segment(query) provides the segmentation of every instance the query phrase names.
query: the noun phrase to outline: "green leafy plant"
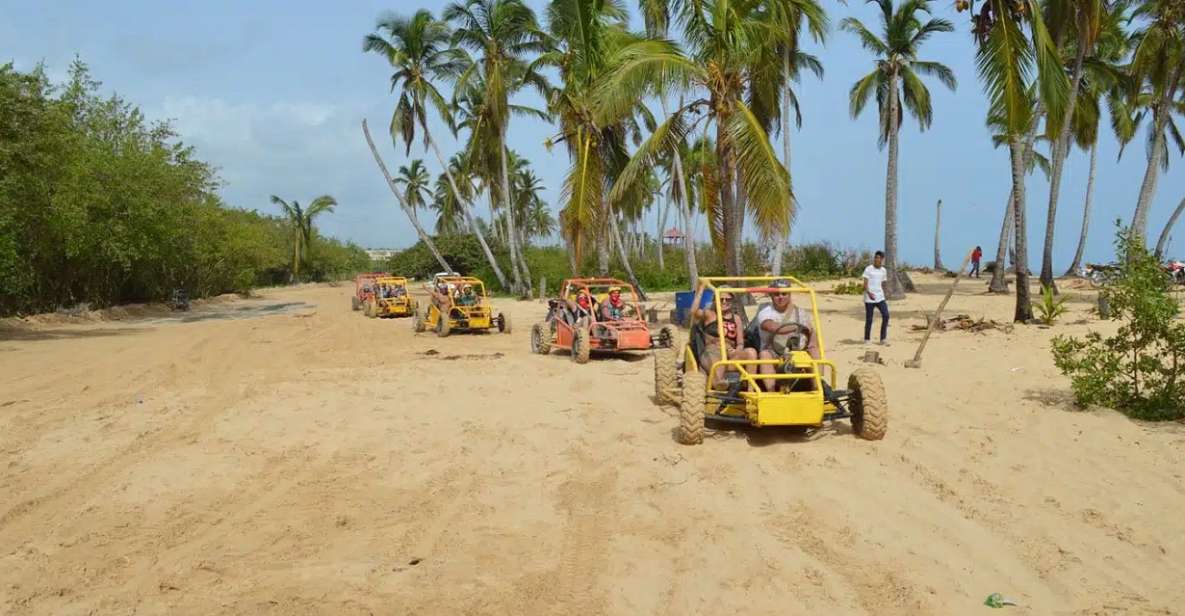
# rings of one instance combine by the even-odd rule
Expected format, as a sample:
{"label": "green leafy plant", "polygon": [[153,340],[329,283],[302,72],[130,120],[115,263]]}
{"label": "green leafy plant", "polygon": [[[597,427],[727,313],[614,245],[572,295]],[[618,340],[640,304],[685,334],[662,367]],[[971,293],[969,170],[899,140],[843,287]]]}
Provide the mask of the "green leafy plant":
{"label": "green leafy plant", "polygon": [[1065,303],[1066,299],[1063,297],[1055,297],[1052,287],[1044,286],[1041,293],[1041,300],[1033,304],[1034,308],[1039,316],[1039,320],[1046,325],[1053,325],[1057,319],[1063,315],[1066,311]]}
{"label": "green leafy plant", "polygon": [[838,284],[834,287],[831,292],[838,295],[862,295],[864,291],[863,283],[859,281],[846,281]]}
{"label": "green leafy plant", "polygon": [[1053,354],[1055,365],[1070,378],[1075,400],[1080,405],[1094,404],[1111,407],[1133,418],[1151,420],[1175,420],[1185,416],[1185,324],[1174,321],[1179,309],[1156,259],[1146,248],[1142,237],[1121,229],[1117,234],[1117,253],[1121,258],[1121,270],[1115,282],[1102,292],[1110,304],[1113,318],[1123,323],[1114,336],[1104,338],[1099,332],[1092,332],[1081,338],[1058,336],[1053,339]]}

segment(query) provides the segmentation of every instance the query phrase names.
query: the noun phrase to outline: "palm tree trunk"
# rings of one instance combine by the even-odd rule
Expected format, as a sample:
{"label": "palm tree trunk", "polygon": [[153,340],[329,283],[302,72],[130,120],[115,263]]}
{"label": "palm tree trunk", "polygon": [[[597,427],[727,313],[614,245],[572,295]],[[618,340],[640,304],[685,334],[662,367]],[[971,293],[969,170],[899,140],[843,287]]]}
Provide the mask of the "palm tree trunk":
{"label": "palm tree trunk", "polygon": [[453,195],[460,207],[466,222],[478,240],[487,260],[494,272],[502,288],[509,290],[510,286],[505,275],[494,256],[482,232],[475,223],[472,214],[472,206],[470,202],[462,198],[450,168],[426,126],[424,126],[425,134],[436,157],[444,171]]}
{"label": "palm tree trunk", "polygon": [[449,272],[453,271],[430,237],[420,224],[405,202],[375,146],[368,129],[367,121],[363,118],[362,123],[363,133],[374,158],[391,191],[395,196],[401,207],[412,223],[420,239],[427,246],[443,269],[443,271]]}
{"label": "palm tree trunk", "polygon": [[898,166],[898,103],[897,76],[894,72],[890,77],[888,90],[889,94],[889,106],[888,110],[889,124],[888,163],[887,163],[885,209],[885,237],[884,242],[885,266],[888,271],[887,284],[885,291],[888,299],[899,300],[904,298],[905,294],[898,276],[897,261],[897,206],[898,188],[897,184]]}
{"label": "palm tree trunk", "polygon": [[1139,195],[1131,227],[1132,231],[1146,238],[1147,221],[1152,199],[1155,194],[1164,152],[1165,131],[1178,81],[1185,62],[1180,62],[1176,68],[1157,107],[1154,117],[1154,132],[1153,145]]}
{"label": "palm tree trunk", "polygon": [[941,261],[940,239],[941,217],[941,212],[942,200],[939,198],[936,208],[936,225],[934,247],[934,269],[937,271],[944,271],[945,269]]}
{"label": "palm tree trunk", "polygon": [[529,242],[526,234],[526,230],[522,227],[525,225],[520,225],[519,234],[517,243],[519,247],[520,264],[524,274],[524,278],[528,283],[528,292],[533,295],[533,285],[531,281],[532,274],[527,262],[525,255],[529,247]]}
{"label": "palm tree trunk", "polygon": [[[791,67],[790,46],[785,46],[783,50],[783,73],[785,77],[785,91],[782,97],[781,126],[783,141],[783,161],[788,175],[791,175],[791,141],[790,132],[791,128],[790,117],[791,108],[790,99],[790,85]],[[781,275],[782,262],[785,249],[788,245],[790,234],[788,229],[786,236],[776,239],[771,257],[770,271],[776,276]]]}
{"label": "palm tree trunk", "polygon": [[719,117],[715,120],[717,124],[717,149],[718,171],[721,175],[719,182],[720,200],[725,248],[725,265],[727,276],[739,276],[740,272],[737,264],[739,260],[739,236],[733,234],[736,229],[735,214],[735,204],[733,191],[735,174],[735,166],[731,158],[727,132],[725,128],[727,124],[727,118]]}
{"label": "palm tree trunk", "polygon": [[656,238],[657,250],[656,252],[658,264],[660,271],[665,271],[665,258],[664,251],[665,245],[664,238],[665,226],[670,210],[670,202],[665,200],[660,207],[660,215],[658,219]]}
{"label": "palm tree trunk", "polygon": [[1060,186],[1065,162],[1070,146],[1070,135],[1082,78],[1083,66],[1087,46],[1079,42],[1072,77],[1071,87],[1059,135],[1053,144],[1049,198],[1040,277],[1042,286],[1050,288],[1057,292],[1053,276],[1052,264],[1056,214],[1060,193]]}
{"label": "palm tree trunk", "polygon": [[738,274],[743,274],[745,270],[743,260],[743,231],[746,215],[746,204],[748,197],[743,180],[743,171],[734,163],[735,170],[734,179],[736,186],[734,193],[734,216],[736,243],[737,248],[735,252],[735,268]]}
{"label": "palm tree trunk", "polygon": [[989,292],[1003,294],[1008,292],[1006,277],[1007,269],[1006,262],[1009,237],[1013,227],[1013,217],[1014,211],[1013,206],[1014,196],[1011,190],[1006,203],[1004,220],[1003,220],[998,243],[994,270],[989,285]]}
{"label": "palm tree trunk", "polygon": [[1025,218],[1025,205],[1026,147],[1018,137],[1013,137],[1010,146],[1010,156],[1012,169],[1013,191],[1013,198],[1016,262],[1016,302],[1014,320],[1018,322],[1028,322],[1033,316],[1030,296],[1027,254],[1027,238]]}
{"label": "palm tree trunk", "polygon": [[1175,225],[1183,210],[1185,210],[1185,199],[1182,200],[1177,207],[1162,230],[1155,251],[1155,255],[1158,260],[1163,259],[1165,246],[1166,247],[1170,232]]}
{"label": "palm tree trunk", "polygon": [[616,214],[608,211],[609,228],[613,241],[617,248],[619,258],[630,281],[634,286],[638,293],[640,300],[646,301],[646,296],[636,277],[625,249],[619,227]]}
{"label": "palm tree trunk", "polygon": [[511,199],[506,142],[506,129],[504,125],[500,131],[500,141],[498,145],[500,154],[501,172],[502,200],[506,215],[508,243],[514,279],[511,291],[517,294],[524,290],[524,274],[521,269],[518,257],[517,235]]}
{"label": "palm tree trunk", "polygon": [[[692,236],[692,221],[691,204],[686,193],[688,184],[685,179],[680,150],[676,148],[672,151],[675,176],[674,180],[679,184],[678,196],[684,241],[685,259],[688,271],[691,289],[695,289],[698,281],[698,268],[694,240]],[[661,99],[664,118],[667,114],[665,95]],[[682,108],[682,99],[679,104]]]}
{"label": "palm tree trunk", "polygon": [[610,267],[610,249],[609,244],[612,240],[607,237],[609,234],[607,218],[608,212],[602,205],[602,216],[601,231],[598,235],[598,241],[596,242],[597,258],[597,275],[603,277],[608,275]]}
{"label": "palm tree trunk", "polygon": [[1081,231],[1074,258],[1071,265],[1065,275],[1077,275],[1081,265],[1088,233],[1090,215],[1092,204],[1097,163],[1097,141],[1091,146],[1090,161],[1090,167],[1083,211],[1083,217]]}

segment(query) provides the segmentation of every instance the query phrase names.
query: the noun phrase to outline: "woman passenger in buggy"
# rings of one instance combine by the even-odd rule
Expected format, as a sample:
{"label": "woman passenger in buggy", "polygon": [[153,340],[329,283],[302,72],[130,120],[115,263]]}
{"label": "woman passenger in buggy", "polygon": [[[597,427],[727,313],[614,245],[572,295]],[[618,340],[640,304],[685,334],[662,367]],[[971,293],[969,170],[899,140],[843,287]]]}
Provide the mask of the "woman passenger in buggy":
{"label": "woman passenger in buggy", "polygon": [[[745,346],[743,325],[739,315],[734,312],[733,303],[735,298],[730,294],[722,294],[720,300],[722,321],[718,327],[715,310],[694,309],[692,313],[693,318],[703,318],[704,348],[699,359],[701,370],[707,373],[711,366],[721,360],[719,330],[723,328],[724,342],[728,360],[755,360],[758,355],[756,350]],[[725,377],[725,366],[717,366],[711,381],[717,388],[723,384]]]}
{"label": "woman passenger in buggy", "polygon": [[585,327],[591,322],[595,321],[595,307],[593,298],[587,288],[581,288],[577,293],[575,300],[565,300],[568,309],[575,324],[581,327]]}

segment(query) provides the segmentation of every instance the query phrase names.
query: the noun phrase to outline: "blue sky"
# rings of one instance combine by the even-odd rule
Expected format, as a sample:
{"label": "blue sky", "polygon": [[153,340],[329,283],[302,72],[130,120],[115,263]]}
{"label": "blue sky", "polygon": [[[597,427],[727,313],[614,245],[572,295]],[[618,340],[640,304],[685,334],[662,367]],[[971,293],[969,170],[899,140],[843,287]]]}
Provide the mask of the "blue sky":
{"label": "blue sky", "polygon": [[[384,10],[409,13],[423,6],[440,15],[442,0],[354,0],[342,3],[267,0],[178,3],[137,0],[104,2],[0,0],[0,61],[12,61],[23,70],[45,61],[51,77],[60,79],[76,53],[89,64],[98,81],[141,106],[150,119],[171,119],[182,138],[221,170],[224,200],[235,206],[273,212],[268,195],[306,201],[325,192],[338,198],[339,211],[319,221],[324,232],[370,247],[400,247],[414,243],[414,235],[378,173],[361,136],[359,121],[368,117],[381,147],[393,101],[384,60],[360,53],[361,40]],[[956,32],[935,37],[925,46],[922,58],[946,62],[960,79],[955,93],[931,81],[935,119],[930,130],[920,133],[915,123],[907,123],[901,136],[899,248],[905,261],[926,265],[932,260],[934,203],[943,199],[943,253],[948,265],[977,243],[991,254],[1009,187],[1006,151],[993,149],[983,121],[986,106],[976,77],[966,15],[955,14],[950,1],[938,0],[935,12],[956,22]],[[794,185],[801,207],[792,242],[826,240],[841,246],[879,248],[883,237],[885,153],[876,146],[875,110],[854,121],[848,115],[847,94],[852,83],[871,69],[872,60],[852,36],[833,27],[826,46],[809,46],[826,64],[825,79],[805,78],[799,89],[805,125],[792,133]],[[1118,163],[1115,139],[1104,130],[1087,258],[1109,259],[1113,220],[1130,218],[1144,170],[1143,132]],[[546,186],[546,199],[558,211],[561,183],[569,161],[562,147],[548,152],[542,144],[556,129],[540,121],[519,119],[510,132],[511,146],[529,159]],[[1088,168],[1086,154],[1075,150],[1065,174],[1057,225],[1056,268],[1067,266],[1076,244]],[[1149,231],[1156,235],[1185,190],[1180,157],[1173,153],[1170,171],[1162,175]],[[1039,264],[1048,188],[1042,177],[1029,179],[1030,260]],[[826,1],[834,24],[852,14],[877,30],[875,7],[852,2],[847,7]],[[392,171],[409,159],[388,144],[382,150]],[[440,170],[431,156],[413,148],[412,158],[422,158],[434,174]],[[437,123],[435,132],[447,153],[456,146]],[[1175,242],[1173,253],[1185,253],[1184,240]],[[527,0],[539,12],[544,1]]]}

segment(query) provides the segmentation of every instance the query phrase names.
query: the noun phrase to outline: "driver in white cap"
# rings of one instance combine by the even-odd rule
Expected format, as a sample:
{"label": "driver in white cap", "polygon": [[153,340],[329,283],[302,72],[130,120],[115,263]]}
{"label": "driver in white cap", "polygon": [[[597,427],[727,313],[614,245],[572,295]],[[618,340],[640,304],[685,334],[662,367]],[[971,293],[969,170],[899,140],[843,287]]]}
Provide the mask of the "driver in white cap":
{"label": "driver in white cap", "polygon": [[[759,311],[756,318],[759,325],[761,344],[759,358],[764,359],[783,359],[789,351],[806,350],[814,360],[819,358],[818,343],[810,310],[794,305],[789,291],[771,291],[769,295],[772,302]],[[770,287],[774,289],[789,289],[791,285],[790,280],[779,279],[772,282]],[[777,365],[762,364],[758,370],[764,374],[773,374],[777,372]],[[768,392],[774,390],[777,382],[773,379],[763,379],[763,385]]]}

